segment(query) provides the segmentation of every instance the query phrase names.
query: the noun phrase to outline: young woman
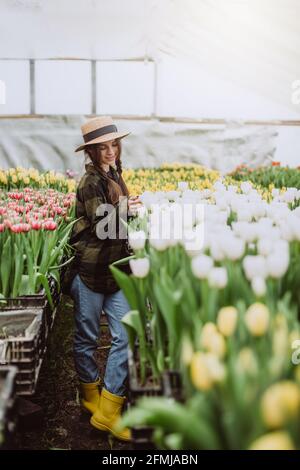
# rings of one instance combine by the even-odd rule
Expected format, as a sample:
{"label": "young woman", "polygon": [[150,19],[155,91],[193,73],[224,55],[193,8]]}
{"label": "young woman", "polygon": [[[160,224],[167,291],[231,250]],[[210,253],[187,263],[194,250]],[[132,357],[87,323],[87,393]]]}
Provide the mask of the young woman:
{"label": "young woman", "polygon": [[[75,151],[84,150],[87,160],[86,171],[79,184],[76,197],[76,216],[79,220],[75,224],[71,238],[71,244],[75,250],[75,259],[71,272],[70,293],[74,301],[75,311],[74,357],[76,370],[79,376],[83,407],[92,414],[90,423],[97,429],[110,432],[120,440],[130,440],[130,430],[126,429],[120,432],[114,430],[115,423],[120,417],[126,390],[125,382],[128,374],[127,363],[127,350],[128,340],[126,331],[121,322],[122,317],[130,310],[127,300],[115,281],[109,269],[110,264],[131,254],[128,247],[126,238],[120,238],[120,226],[115,228],[110,226],[112,222],[122,225],[118,218],[127,216],[127,208],[134,215],[134,205],[140,202],[138,198],[128,199],[128,190],[122,176],[121,151],[120,139],[130,133],[119,133],[110,117],[98,117],[90,120],[82,126],[84,144],[78,147]],[[94,354],[97,348],[100,331],[100,316],[103,309],[106,313],[112,338],[112,343],[108,359],[101,393],[99,393],[100,376]],[[123,264],[118,267],[130,274],[129,264]],[[106,232],[110,235],[105,239],[102,234],[109,225],[113,230]]]}

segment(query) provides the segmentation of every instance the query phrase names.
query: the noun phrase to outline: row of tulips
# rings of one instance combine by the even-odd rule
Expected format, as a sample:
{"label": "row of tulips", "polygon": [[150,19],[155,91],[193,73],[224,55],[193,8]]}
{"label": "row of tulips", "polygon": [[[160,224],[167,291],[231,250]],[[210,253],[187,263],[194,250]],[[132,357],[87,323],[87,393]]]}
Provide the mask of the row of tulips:
{"label": "row of tulips", "polygon": [[187,181],[192,189],[197,189],[210,188],[215,181],[220,177],[219,172],[205,168],[197,164],[184,164],[174,163],[172,164],[164,164],[156,168],[124,169],[123,176],[131,194],[141,194],[145,191],[156,191],[158,187],[163,191],[171,191],[176,189],[179,181]]}
{"label": "row of tulips", "polygon": [[281,167],[279,162],[273,162],[273,166],[257,168],[253,169],[243,165],[239,167],[233,172],[230,175],[234,180],[239,181],[243,181],[247,180],[253,183],[261,186],[267,188],[278,188],[295,187],[300,190],[300,167],[296,168]]}
{"label": "row of tulips", "polygon": [[52,189],[40,190],[25,187],[23,191],[19,190],[7,192],[0,190],[0,255],[2,260],[0,270],[0,297],[4,299],[9,297],[37,294],[43,286],[51,303],[49,287],[49,275],[59,282],[59,267],[66,249],[74,218],[74,193],[65,194]]}
{"label": "row of tulips", "polygon": [[[119,271],[116,263],[111,268],[119,284],[123,289],[132,309],[124,319],[132,348],[138,337],[141,381],[146,382],[149,365],[156,379],[165,369],[177,369],[182,371],[186,401],[184,405],[166,402],[162,399],[143,399],[137,409],[132,409],[125,419],[124,424],[151,424],[157,427],[156,438],[159,446],[166,448],[244,448],[264,446],[300,447],[299,419],[300,407],[299,368],[292,361],[291,343],[300,338],[298,317],[300,308],[299,284],[300,280],[300,192],[294,187],[282,192],[273,189],[268,202],[248,181],[236,186],[217,181],[213,188],[191,191],[181,182],[177,191],[151,193],[147,192],[142,195],[144,205],[138,217],[131,224],[129,241],[136,255],[130,261],[133,275],[129,276]],[[279,417],[275,426],[266,417],[268,405],[269,416],[278,412]],[[275,432],[264,437],[265,441],[256,441],[269,431]]]}
{"label": "row of tulips", "polygon": [[36,169],[32,168],[27,169],[22,167],[18,167],[5,170],[0,168],[0,189],[7,190],[23,189],[27,187],[38,189],[43,188],[51,188],[65,193],[74,192],[76,187],[76,181],[74,178],[74,173],[70,171],[67,171],[66,175],[54,171],[40,172]]}

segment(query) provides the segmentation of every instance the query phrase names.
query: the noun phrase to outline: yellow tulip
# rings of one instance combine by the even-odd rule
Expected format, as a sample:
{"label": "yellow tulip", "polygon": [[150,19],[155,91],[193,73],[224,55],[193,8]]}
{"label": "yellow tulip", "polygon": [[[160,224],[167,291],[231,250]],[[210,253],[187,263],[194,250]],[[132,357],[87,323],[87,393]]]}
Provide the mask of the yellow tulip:
{"label": "yellow tulip", "polygon": [[226,343],[224,338],[221,334],[217,332],[212,335],[206,349],[210,352],[216,355],[217,357],[222,358],[225,356],[226,352]]}
{"label": "yellow tulip", "polygon": [[185,336],[183,339],[182,343],[181,354],[181,360],[184,365],[188,366],[191,362],[193,357],[194,351],[193,346],[191,340],[187,337]]}
{"label": "yellow tulip", "polygon": [[270,428],[279,428],[293,418],[299,418],[300,406],[300,390],[299,385],[291,381],[282,381],[271,386],[264,392],[261,402],[261,409],[264,422]]}
{"label": "yellow tulip", "polygon": [[251,375],[255,375],[258,371],[258,364],[252,349],[248,347],[243,347],[240,351],[237,358],[237,365],[238,369],[242,372],[245,372]]}
{"label": "yellow tulip", "polygon": [[264,304],[258,303],[253,303],[248,309],[245,315],[245,322],[248,329],[250,333],[254,336],[261,336],[265,334],[269,325],[269,321],[270,315],[268,308]]}
{"label": "yellow tulip", "polygon": [[193,385],[198,389],[204,391],[211,389],[213,385],[212,377],[206,363],[204,359],[205,355],[201,352],[196,352],[193,356],[191,362],[190,368],[191,378]]}
{"label": "yellow tulip", "polygon": [[286,431],[282,431],[275,432],[263,435],[252,443],[249,449],[252,450],[295,450],[293,442],[290,436]]}
{"label": "yellow tulip", "polygon": [[202,347],[206,349],[210,343],[212,335],[217,333],[217,328],[215,324],[211,322],[207,322],[203,327],[201,332],[201,336],[200,338]]}
{"label": "yellow tulip", "polygon": [[226,337],[231,336],[234,332],[236,328],[238,316],[238,312],[236,308],[232,306],[227,306],[229,307],[225,307],[221,308],[218,314],[217,321],[217,325],[220,332]]}

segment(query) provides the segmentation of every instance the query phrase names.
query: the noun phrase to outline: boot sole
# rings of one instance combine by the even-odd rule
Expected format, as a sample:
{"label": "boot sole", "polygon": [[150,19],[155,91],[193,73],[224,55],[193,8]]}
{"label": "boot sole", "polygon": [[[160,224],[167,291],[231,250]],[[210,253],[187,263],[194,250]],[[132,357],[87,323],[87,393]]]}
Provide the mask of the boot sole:
{"label": "boot sole", "polygon": [[119,440],[127,442],[131,442],[131,438],[128,439],[120,437],[120,436],[115,433],[114,432],[113,430],[105,425],[99,423],[93,419],[93,416],[90,421],[91,425],[97,429],[101,431],[110,433],[116,438]]}

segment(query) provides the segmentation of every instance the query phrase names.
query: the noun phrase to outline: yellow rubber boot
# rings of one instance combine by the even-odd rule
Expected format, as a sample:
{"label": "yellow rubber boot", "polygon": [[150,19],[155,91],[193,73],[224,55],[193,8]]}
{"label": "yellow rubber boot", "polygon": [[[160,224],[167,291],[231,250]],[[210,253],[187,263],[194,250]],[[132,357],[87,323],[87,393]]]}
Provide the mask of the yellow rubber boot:
{"label": "yellow rubber boot", "polygon": [[96,382],[92,383],[86,383],[80,382],[81,399],[81,403],[84,409],[90,413],[90,414],[94,414],[99,404],[100,398],[100,393],[99,389],[100,379]]}
{"label": "yellow rubber boot", "polygon": [[122,407],[125,401],[125,397],[120,396],[113,394],[109,392],[103,388],[102,391],[99,405],[96,411],[91,418],[90,422],[92,426],[99,430],[109,432],[115,437],[120,440],[127,441],[131,441],[131,434],[130,429],[126,428],[121,431],[115,430],[115,427],[121,417]]}

